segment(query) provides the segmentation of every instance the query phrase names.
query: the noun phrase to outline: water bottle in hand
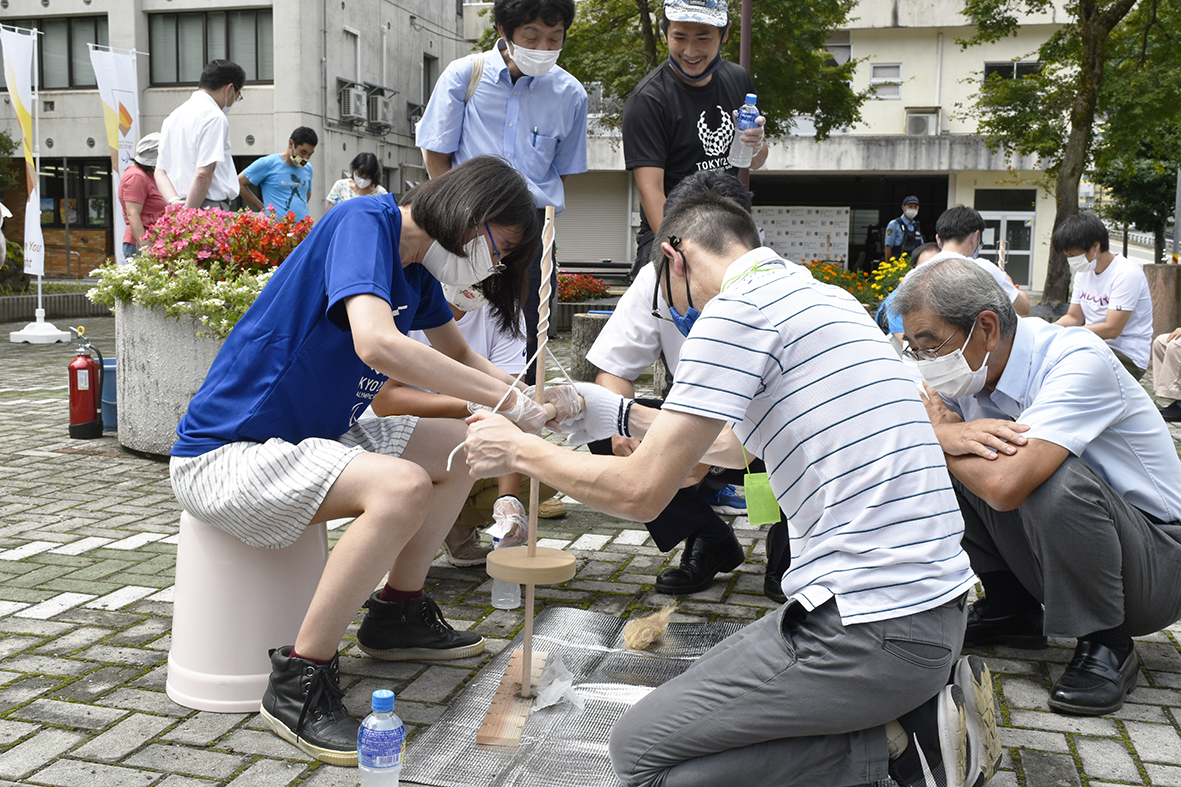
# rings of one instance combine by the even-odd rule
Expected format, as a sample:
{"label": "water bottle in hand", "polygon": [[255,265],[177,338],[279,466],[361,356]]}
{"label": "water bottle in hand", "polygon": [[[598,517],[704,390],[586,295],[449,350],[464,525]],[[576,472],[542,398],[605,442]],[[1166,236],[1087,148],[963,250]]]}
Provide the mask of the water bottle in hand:
{"label": "water bottle in hand", "polygon": [[742,132],[747,129],[756,128],[759,111],[756,105],[757,99],[756,94],[747,94],[744,105],[738,111],[734,135],[729,156],[729,163],[731,167],[750,168],[754,151],[752,147],[742,142]]}
{"label": "water bottle in hand", "polygon": [[[493,578],[492,582],[491,597],[492,605],[498,609],[515,609],[521,605],[521,588],[520,584]],[[501,539],[494,539],[494,549],[500,547]]]}
{"label": "water bottle in hand", "polygon": [[404,723],[394,712],[394,692],[387,690],[375,690],[372,696],[372,713],[365,718],[358,732],[358,762],[362,787],[398,787],[406,733]]}

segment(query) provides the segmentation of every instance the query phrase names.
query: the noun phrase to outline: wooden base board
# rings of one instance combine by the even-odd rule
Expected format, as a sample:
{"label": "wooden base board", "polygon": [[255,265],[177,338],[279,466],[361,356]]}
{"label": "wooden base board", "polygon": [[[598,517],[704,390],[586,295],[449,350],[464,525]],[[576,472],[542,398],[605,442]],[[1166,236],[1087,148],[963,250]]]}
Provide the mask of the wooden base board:
{"label": "wooden base board", "polygon": [[[526,718],[533,703],[533,696],[527,699],[520,697],[522,662],[523,652],[517,649],[511,656],[501,682],[493,698],[483,723],[477,734],[476,741],[478,745],[488,745],[516,747]],[[532,651],[531,686],[536,687],[547,660],[548,652]]]}

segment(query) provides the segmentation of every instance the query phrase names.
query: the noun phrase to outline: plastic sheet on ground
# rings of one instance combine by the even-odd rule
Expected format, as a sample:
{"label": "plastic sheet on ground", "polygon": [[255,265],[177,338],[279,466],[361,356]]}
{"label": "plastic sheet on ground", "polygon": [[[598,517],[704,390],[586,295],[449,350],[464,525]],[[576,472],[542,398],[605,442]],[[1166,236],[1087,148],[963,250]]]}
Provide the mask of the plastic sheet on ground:
{"label": "plastic sheet on ground", "polygon": [[616,617],[577,609],[547,608],[535,619],[533,650],[549,652],[551,658],[560,654],[574,678],[574,688],[586,702],[581,712],[564,702],[528,715],[517,748],[477,746],[475,739],[513,651],[521,649],[521,635],[485,666],[435,724],[415,739],[407,749],[401,782],[441,787],[619,787],[610,765],[606,746],[612,725],[627,709],[654,688],[681,673],[711,647],[742,628],[734,622],[673,624],[652,651],[638,652],[623,648],[622,629],[626,621]]}

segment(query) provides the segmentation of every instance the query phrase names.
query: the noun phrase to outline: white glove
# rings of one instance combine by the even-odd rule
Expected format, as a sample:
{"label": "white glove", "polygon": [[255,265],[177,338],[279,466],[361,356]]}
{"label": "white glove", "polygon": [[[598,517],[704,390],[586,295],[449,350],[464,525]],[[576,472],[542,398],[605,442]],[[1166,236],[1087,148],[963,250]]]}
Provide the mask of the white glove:
{"label": "white glove", "polygon": [[496,499],[493,508],[494,525],[487,530],[493,538],[499,539],[496,548],[518,546],[528,542],[528,518],[526,510],[520,500],[509,494]]}
{"label": "white glove", "polygon": [[[539,434],[547,421],[548,416],[543,406],[534,401],[520,389],[514,386],[510,389],[509,394],[497,412],[516,423],[523,431],[534,434]],[[468,407],[469,412],[474,413],[478,410],[490,410],[491,408],[481,404],[469,402]]]}
{"label": "white glove", "polygon": [[603,387],[590,383],[575,383],[573,387],[584,400],[582,412],[569,425],[570,433],[566,443],[574,446],[615,436],[631,436],[625,421],[635,400],[625,398]]}

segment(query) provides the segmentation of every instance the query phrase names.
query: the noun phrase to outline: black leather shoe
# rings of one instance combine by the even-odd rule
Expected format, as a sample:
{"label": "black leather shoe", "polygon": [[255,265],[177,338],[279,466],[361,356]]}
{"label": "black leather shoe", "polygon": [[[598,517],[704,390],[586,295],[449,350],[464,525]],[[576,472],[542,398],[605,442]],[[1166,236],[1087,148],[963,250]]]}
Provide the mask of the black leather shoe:
{"label": "black leather shoe", "polygon": [[763,591],[765,596],[778,604],[782,604],[786,602],[786,595],[782,592],[781,578],[775,577],[770,571],[765,575]]}
{"label": "black leather shoe", "polygon": [[789,537],[786,521],[781,521],[771,525],[767,533],[766,544],[767,564],[764,581],[764,595],[777,603],[782,604],[786,602],[786,597],[782,590],[781,579],[790,567],[790,552],[787,548],[786,542]]}
{"label": "black leather shoe", "polygon": [[1048,706],[1056,712],[1075,715],[1095,716],[1113,713],[1123,706],[1125,698],[1135,687],[1139,663],[1135,645],[1121,664],[1114,650],[1101,644],[1080,639],[1070,663],[1051,691]]}
{"label": "black leather shoe", "polygon": [[1163,419],[1168,422],[1177,422],[1181,421],[1181,402],[1175,401],[1165,407],[1159,407],[1158,409]]}
{"label": "black leather shoe", "polygon": [[745,551],[732,531],[729,538],[720,544],[710,545],[693,536],[687,540],[680,566],[663,571],[656,577],[655,588],[658,592],[669,594],[687,594],[697,592],[709,586],[717,573],[733,571],[745,561]]}
{"label": "black leather shoe", "polygon": [[324,665],[291,656],[292,646],[285,647],[270,651],[272,670],[261,705],[260,713],[269,726],[280,736],[317,759],[338,766],[357,766],[356,740],[360,723],[348,713],[342,702],[343,692],[339,686],[339,663],[336,655],[329,664]]}
{"label": "black leather shoe", "polygon": [[987,617],[988,604],[986,598],[977,601],[969,607],[963,645],[967,648],[995,644],[1000,644],[1019,649],[1040,649],[1047,646],[1047,639],[1043,633],[1044,613],[1041,607],[999,617]]}
{"label": "black leather shoe", "polygon": [[466,658],[484,652],[485,640],[476,633],[456,631],[444,618],[437,604],[426,595],[403,602],[382,601],[378,591],[373,593],[364,605],[368,610],[357,633],[358,647],[371,657],[389,661],[412,660],[441,660]]}

